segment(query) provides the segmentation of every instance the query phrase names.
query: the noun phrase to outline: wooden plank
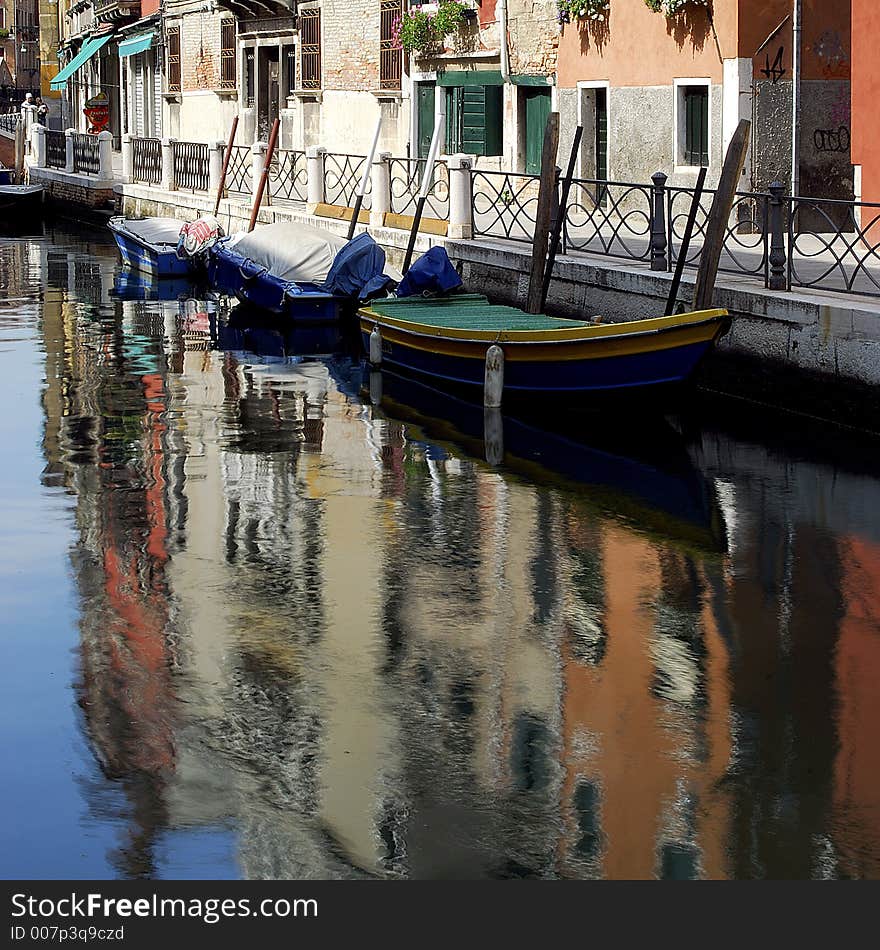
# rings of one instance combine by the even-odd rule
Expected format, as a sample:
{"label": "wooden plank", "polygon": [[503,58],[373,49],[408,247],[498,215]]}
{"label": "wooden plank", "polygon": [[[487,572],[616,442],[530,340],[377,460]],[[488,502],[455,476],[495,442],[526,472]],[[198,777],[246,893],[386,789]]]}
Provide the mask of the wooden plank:
{"label": "wooden plank", "polygon": [[[324,203],[320,203],[315,206],[314,214],[317,216],[331,218],[341,220],[350,221],[353,215],[353,208],[331,204]],[[370,224],[370,212],[367,210],[362,210],[359,214],[358,219],[358,223],[365,224]]]}
{"label": "wooden plank", "polygon": [[[418,232],[445,236],[448,232],[448,221],[424,217],[420,220]],[[388,227],[404,230],[411,230],[414,220],[414,216],[388,212],[385,216],[384,225]]]}
{"label": "wooden plank", "polygon": [[728,148],[721,175],[706,224],[704,241],[697,275],[692,310],[710,309],[712,302],[720,258],[736,191],[740,183],[748,148],[750,129],[750,121],[741,119]]}
{"label": "wooden plank", "polygon": [[541,174],[533,244],[533,248],[526,311],[530,313],[539,313],[541,308],[541,297],[556,183],[555,173],[559,134],[559,112],[551,112],[546,122],[542,154]]}

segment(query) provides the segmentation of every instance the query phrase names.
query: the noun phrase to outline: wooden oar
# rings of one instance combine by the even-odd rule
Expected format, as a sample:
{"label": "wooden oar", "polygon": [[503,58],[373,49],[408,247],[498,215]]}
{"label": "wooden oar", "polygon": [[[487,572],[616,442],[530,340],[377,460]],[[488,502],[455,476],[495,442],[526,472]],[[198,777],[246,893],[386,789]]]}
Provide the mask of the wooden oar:
{"label": "wooden oar", "polygon": [[269,176],[280,124],[280,120],[276,118],[273,123],[269,139],[264,166],[254,203],[248,229],[248,233],[254,229]]}
{"label": "wooden oar", "polygon": [[696,217],[700,204],[707,172],[707,168],[703,165],[699,171],[694,193],[689,212],[685,230],[680,247],[673,279],[666,307],[666,315],[672,315],[674,310],[683,272],[687,257]]}
{"label": "wooden oar", "polygon": [[444,117],[441,113],[437,118],[435,125],[425,169],[423,175],[407,249],[404,260],[402,270],[403,276],[407,273],[411,264],[415,242],[427,197],[432,185],[433,169],[439,149],[441,127],[443,123]]}
{"label": "wooden oar", "polygon": [[558,251],[572,181],[579,148],[583,132],[583,127],[579,125],[575,130],[566,173],[562,186],[558,212],[552,230],[546,266],[544,271],[539,312],[543,312],[545,307],[550,285],[555,258]]}
{"label": "wooden oar", "polygon": [[352,216],[347,237],[349,241],[352,239],[356,227],[367,185],[370,177],[372,165],[380,136],[382,122],[381,113],[377,124],[371,148],[367,156],[364,170],[356,197]]}
{"label": "wooden oar", "polygon": [[526,312],[535,314],[541,312],[541,300],[550,226],[554,200],[556,160],[559,134],[559,112],[551,112],[548,117],[544,135],[539,191],[533,242],[533,249]]}
{"label": "wooden oar", "polygon": [[215,218],[218,214],[221,201],[224,192],[227,173],[228,168],[231,158],[235,140],[239,119],[237,114],[233,120],[225,154],[213,214]]}
{"label": "wooden oar", "polygon": [[711,308],[720,257],[737,187],[740,181],[747,153],[751,123],[747,120],[741,120],[730,142],[706,225],[704,242],[697,274],[693,304],[694,312]]}

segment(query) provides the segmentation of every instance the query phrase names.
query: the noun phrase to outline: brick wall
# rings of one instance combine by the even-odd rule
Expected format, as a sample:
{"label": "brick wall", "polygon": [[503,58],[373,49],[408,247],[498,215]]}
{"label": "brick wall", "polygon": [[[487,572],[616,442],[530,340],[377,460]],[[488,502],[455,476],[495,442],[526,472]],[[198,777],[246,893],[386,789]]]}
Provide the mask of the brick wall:
{"label": "brick wall", "polygon": [[354,90],[373,90],[379,87],[380,0],[322,0],[323,85],[325,89]]}
{"label": "brick wall", "polygon": [[[217,13],[197,12],[184,14],[178,22],[180,26],[181,62],[181,79],[183,92],[201,89],[214,89],[220,87],[220,29],[221,15]],[[170,25],[174,25],[176,21],[168,21]]]}
{"label": "brick wall", "polygon": [[510,0],[508,7],[508,26],[511,73],[518,74],[551,75],[556,71],[559,33],[556,17],[557,8],[554,0]]}

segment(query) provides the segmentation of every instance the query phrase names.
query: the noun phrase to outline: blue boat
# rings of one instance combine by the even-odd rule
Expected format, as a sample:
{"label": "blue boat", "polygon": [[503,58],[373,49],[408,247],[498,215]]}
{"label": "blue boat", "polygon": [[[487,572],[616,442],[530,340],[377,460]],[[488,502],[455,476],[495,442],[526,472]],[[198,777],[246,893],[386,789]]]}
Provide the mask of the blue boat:
{"label": "blue boat", "polygon": [[213,288],[236,298],[246,304],[302,324],[335,323],[346,309],[351,309],[363,295],[382,291],[390,278],[384,275],[385,254],[366,233],[349,242],[323,229],[300,223],[277,222],[251,232],[220,239],[207,252],[207,278]]}
{"label": "blue boat", "polygon": [[439,380],[444,384],[479,393],[484,385],[487,350],[495,344],[502,349],[504,360],[504,398],[553,398],[565,402],[611,395],[616,403],[630,393],[643,403],[647,390],[677,388],[691,379],[697,366],[729,325],[728,311],[717,309],[617,323],[600,323],[524,313],[516,308],[492,304],[481,294],[461,294],[442,298],[399,298],[376,301],[359,311],[362,340],[368,353],[374,329],[381,337],[381,365]]}
{"label": "blue boat", "polygon": [[190,259],[182,259],[177,252],[179,234],[184,222],[176,219],[156,217],[137,219],[118,216],[110,219],[109,227],[119,248],[123,263],[134,269],[151,273],[159,277],[175,277],[189,275],[197,269],[197,261]]}

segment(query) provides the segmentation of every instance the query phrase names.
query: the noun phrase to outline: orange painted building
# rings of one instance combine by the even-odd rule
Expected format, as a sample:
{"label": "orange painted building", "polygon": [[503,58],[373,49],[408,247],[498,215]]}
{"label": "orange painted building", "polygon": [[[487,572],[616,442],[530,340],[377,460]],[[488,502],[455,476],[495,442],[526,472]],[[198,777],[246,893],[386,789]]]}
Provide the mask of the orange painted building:
{"label": "orange painted building", "polygon": [[[652,11],[643,0],[611,0],[609,22],[586,25],[578,19],[564,25],[558,48],[557,97],[563,125],[563,143],[578,122],[585,128],[581,175],[619,181],[646,181],[656,169],[668,173],[673,184],[692,184],[700,164],[708,165],[710,182],[717,179],[727,143],[741,118],[751,120],[753,144],[741,187],[762,190],[774,180],[791,183],[793,0],[715,0],[710,8],[693,2],[674,18]],[[800,164],[801,193],[826,197],[852,197],[852,174],[849,150],[850,8],[816,0],[803,0],[802,40]]]}
{"label": "orange painted building", "polygon": [[876,106],[880,98],[880,75],[873,57],[876,53],[874,46],[880,39],[880,6],[873,0],[852,0],[852,25],[853,31],[852,56],[852,160],[855,167],[856,193],[863,201],[880,202],[880,115]]}

